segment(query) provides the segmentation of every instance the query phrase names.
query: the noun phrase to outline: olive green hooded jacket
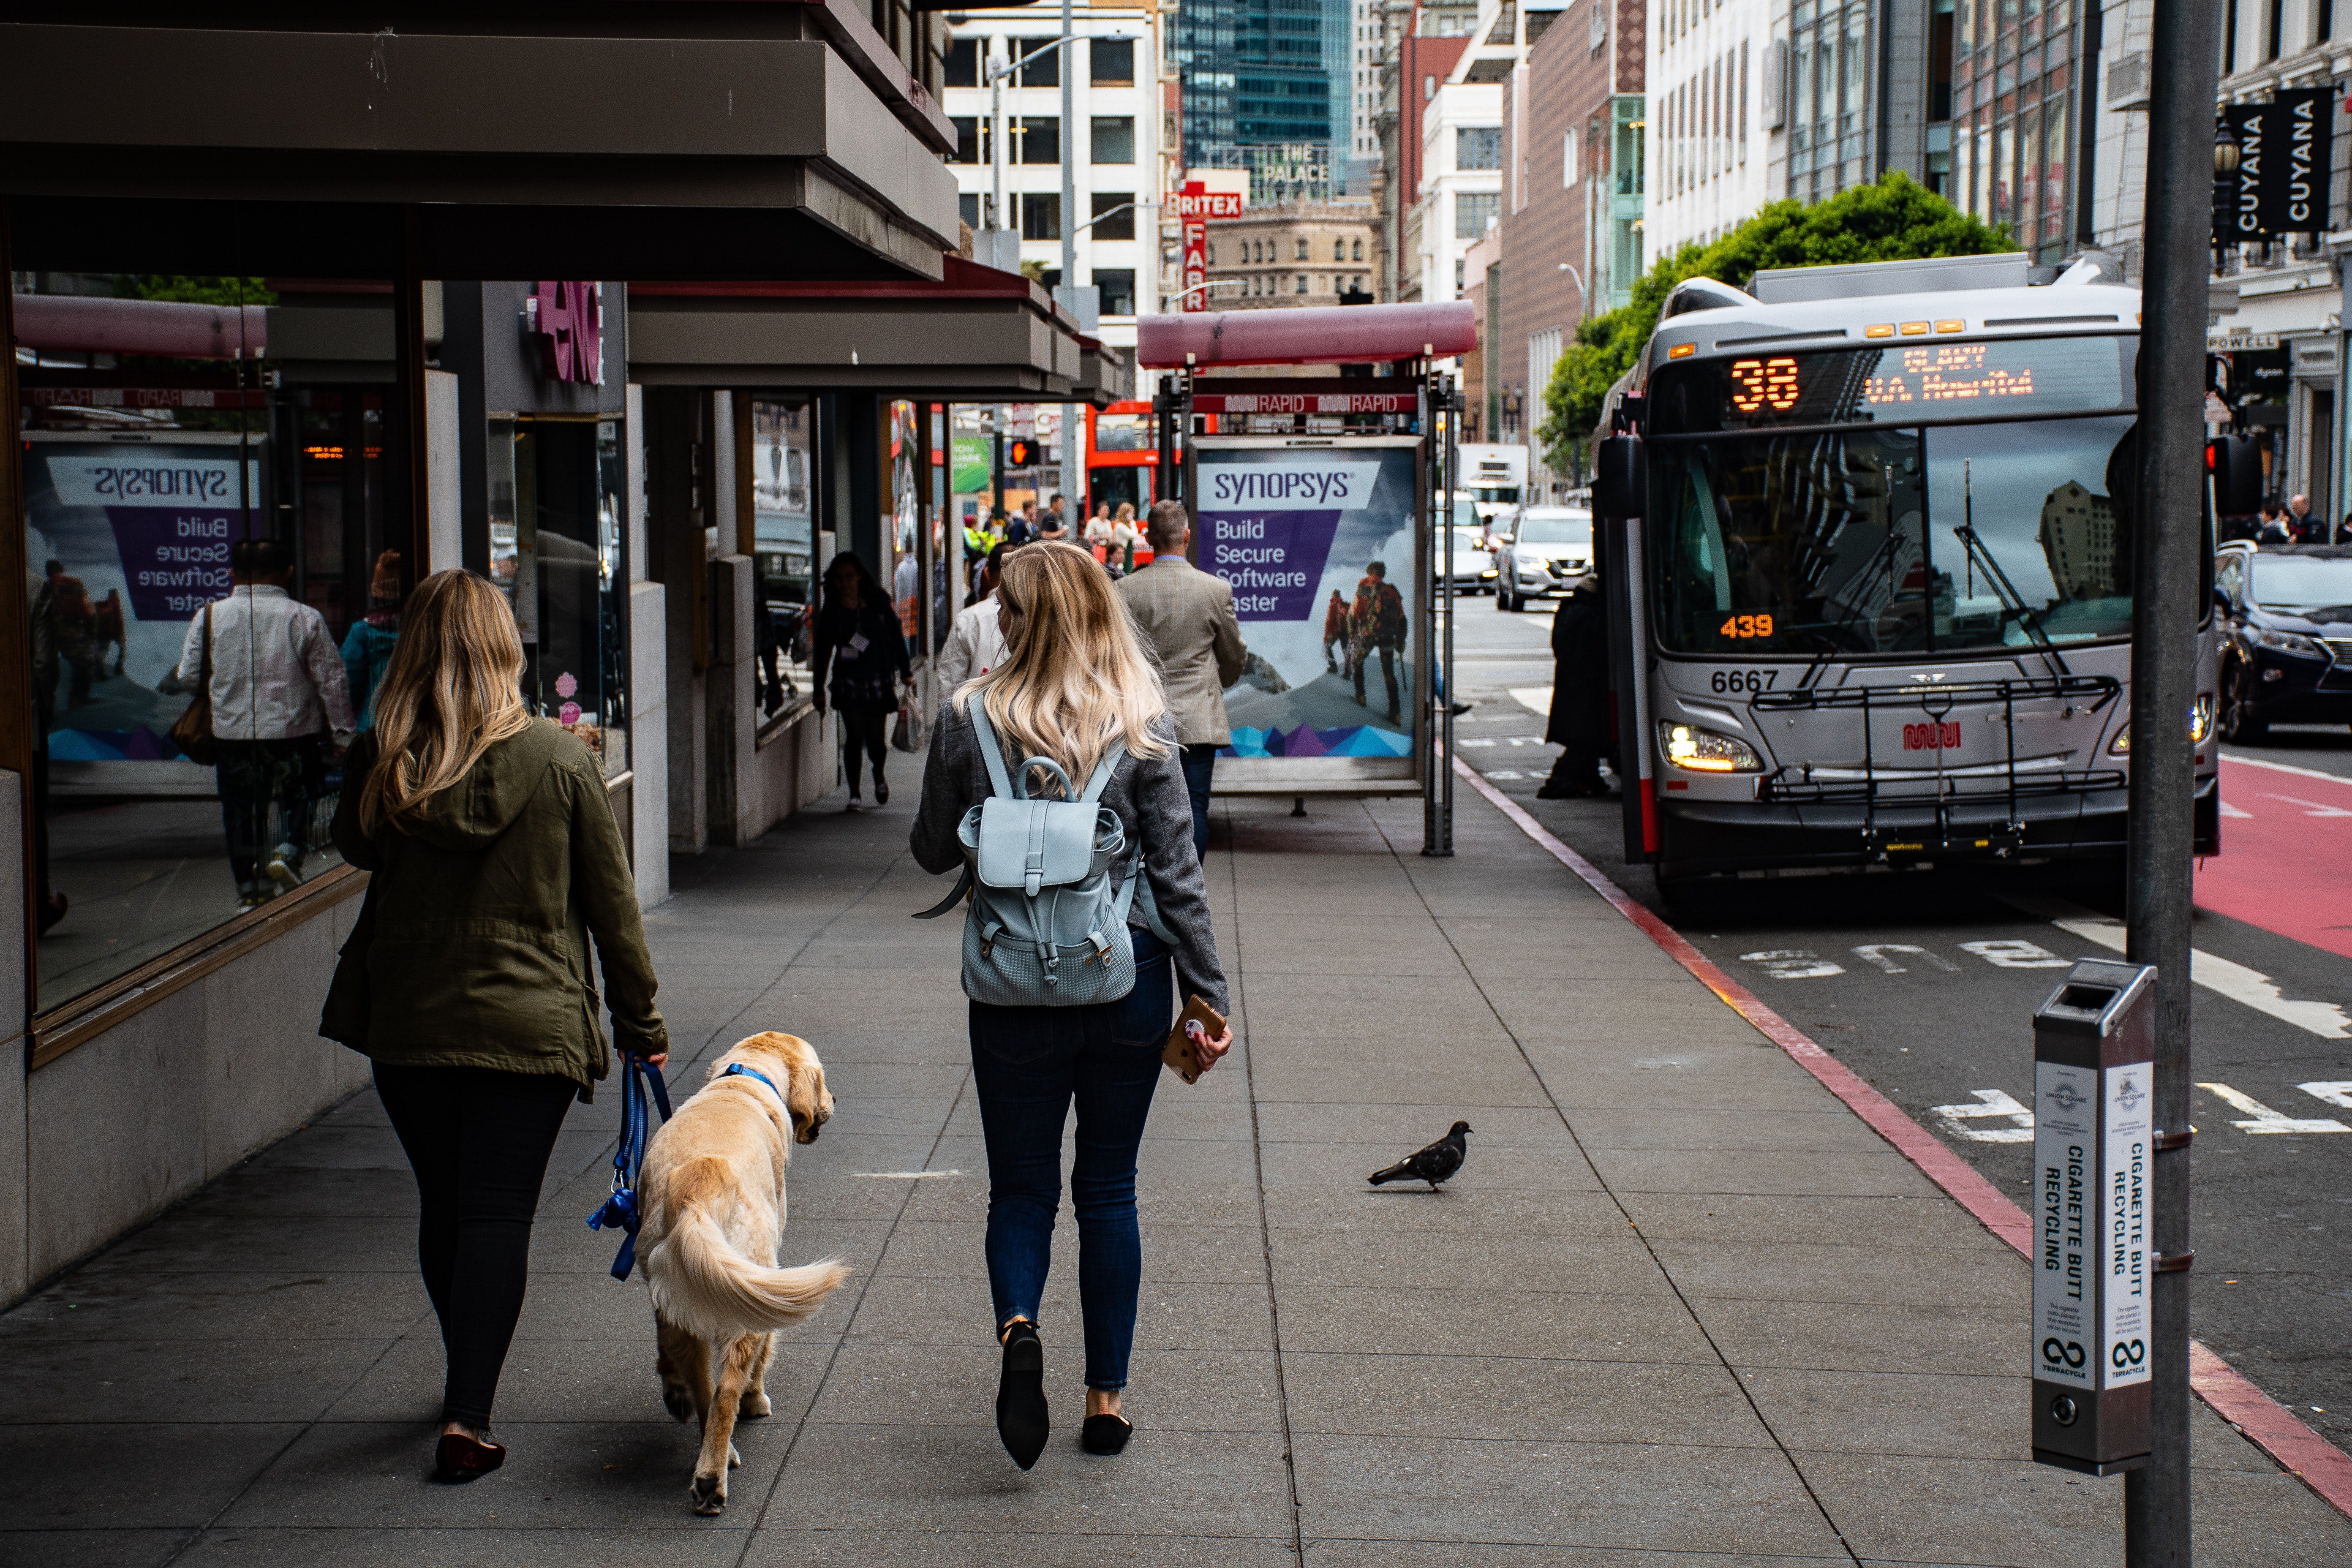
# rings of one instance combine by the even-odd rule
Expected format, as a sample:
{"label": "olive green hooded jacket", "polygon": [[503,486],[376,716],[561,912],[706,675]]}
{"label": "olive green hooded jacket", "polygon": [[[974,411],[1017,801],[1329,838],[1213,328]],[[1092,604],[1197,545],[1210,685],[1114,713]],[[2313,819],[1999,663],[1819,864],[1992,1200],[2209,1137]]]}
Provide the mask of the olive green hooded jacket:
{"label": "olive green hooded jacket", "polygon": [[376,760],[376,734],[368,731],[352,746],[331,836],[347,862],[373,873],[360,918],[341,954],[325,1006],[320,1032],[379,1061],[406,1066],[467,1066],[566,1076],[583,1086],[606,1076],[611,1064],[589,952],[593,935],[620,1047],[646,1055],[667,1049],[630,868],[597,764],[582,742],[546,720],[491,747],[459,782],[428,800],[422,822],[363,833],[358,811],[361,784]]}

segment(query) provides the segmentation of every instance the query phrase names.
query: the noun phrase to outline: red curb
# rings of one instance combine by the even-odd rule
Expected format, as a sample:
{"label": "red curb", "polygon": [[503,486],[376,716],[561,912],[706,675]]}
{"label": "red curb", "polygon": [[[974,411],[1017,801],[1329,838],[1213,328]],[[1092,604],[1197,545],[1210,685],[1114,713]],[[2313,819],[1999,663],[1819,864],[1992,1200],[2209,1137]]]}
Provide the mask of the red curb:
{"label": "red curb", "polygon": [[[1451,761],[1454,771],[1548,853],[1592,889],[1672,958],[1796,1061],[1991,1232],[2024,1257],[2032,1257],[2032,1222],[2023,1210],[1896,1106],[1714,963],[1664,921],[1621,889],[1601,871],[1544,827],[1528,811],[1457,757]],[[2352,1519],[2352,1457],[2329,1443],[2207,1347],[2191,1340],[2189,1385],[2215,1412],[2341,1513]]]}

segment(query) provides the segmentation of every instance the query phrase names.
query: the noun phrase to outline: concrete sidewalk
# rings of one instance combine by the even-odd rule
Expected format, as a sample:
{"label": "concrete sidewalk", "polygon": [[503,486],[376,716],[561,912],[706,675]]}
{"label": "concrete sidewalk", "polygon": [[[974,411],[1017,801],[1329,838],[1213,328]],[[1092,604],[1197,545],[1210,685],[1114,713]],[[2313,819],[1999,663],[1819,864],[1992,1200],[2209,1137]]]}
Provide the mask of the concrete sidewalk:
{"label": "concrete sidewalk", "polygon": [[[662,1415],[644,1286],[607,1277],[614,1243],[580,1225],[604,1190],[617,1096],[575,1111],[550,1176],[532,1289],[499,1403],[508,1468],[465,1489],[427,1482],[439,1341],[413,1268],[411,1179],[371,1095],[352,1100],[0,1319],[1,1563],[13,1563],[950,1564],[1351,1564],[2119,1563],[2120,1488],[2025,1463],[2027,1267],[1790,1060],[1479,798],[1465,794],[1451,861],[1420,858],[1418,803],[1224,805],[1208,873],[1244,1046],[1197,1087],[1163,1078],[1141,1161],[1146,1269],[1126,1457],[1082,1454],[1074,1237],[1066,1219],[1044,1321],[1057,1435],[1034,1472],[1015,1471],[992,1434],[993,1351],[981,1241],[987,1188],[955,970],[956,921],[910,922],[943,889],[905,858],[907,810],[796,817],[747,851],[674,863],[677,897],[648,917],[680,1064],[764,1026],[808,1036],[825,1058],[841,1112],[793,1165],[788,1262],[836,1253],[859,1274],[779,1355],[772,1419],[743,1427],[728,1513],[704,1521],[687,1503],[694,1436]],[[2198,1405],[2196,1513],[2200,1561],[2272,1565],[2352,1563],[2352,1525]],[[1460,1118],[1475,1126],[1466,1171],[1444,1194],[1366,1187],[1363,1175]]]}

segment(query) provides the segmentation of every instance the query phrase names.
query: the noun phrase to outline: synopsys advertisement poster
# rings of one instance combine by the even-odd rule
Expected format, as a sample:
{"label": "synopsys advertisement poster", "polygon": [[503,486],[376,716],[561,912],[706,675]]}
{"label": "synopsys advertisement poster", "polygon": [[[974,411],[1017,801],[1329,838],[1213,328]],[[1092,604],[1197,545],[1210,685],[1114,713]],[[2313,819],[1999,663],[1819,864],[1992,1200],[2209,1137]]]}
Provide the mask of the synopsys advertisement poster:
{"label": "synopsys advertisement poster", "polygon": [[1241,681],[1225,694],[1234,738],[1223,755],[1239,757],[1410,757],[1420,686],[1412,630],[1421,591],[1415,542],[1416,441],[1411,437],[1288,443],[1279,438],[1205,437],[1196,444],[1195,494],[1196,564],[1233,584],[1237,618],[1253,658]]}
{"label": "synopsys advertisement poster", "polygon": [[247,533],[247,502],[259,495],[260,461],[232,437],[184,436],[142,443],[31,438],[26,450],[27,599],[36,615],[34,700],[47,715],[50,759],[67,763],[167,760],[178,754],[167,733],[189,699],[172,680],[191,619],[229,591],[228,547]]}

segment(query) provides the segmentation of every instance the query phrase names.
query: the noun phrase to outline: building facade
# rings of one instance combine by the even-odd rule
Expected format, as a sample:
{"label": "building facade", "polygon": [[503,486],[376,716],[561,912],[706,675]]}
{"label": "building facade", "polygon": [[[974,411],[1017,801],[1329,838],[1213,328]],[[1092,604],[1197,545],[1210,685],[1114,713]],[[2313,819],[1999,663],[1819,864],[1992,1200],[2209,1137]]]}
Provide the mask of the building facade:
{"label": "building facade", "polygon": [[1785,193],[1772,189],[1757,87],[1772,57],[1769,0],[1732,0],[1717,5],[1666,0],[1656,8],[1655,27],[1649,35],[1644,73],[1654,110],[1646,127],[1654,181],[1644,210],[1644,237],[1652,256],[1670,256],[1686,244],[1709,242],[1743,221],[1765,203]]}
{"label": "building facade", "polygon": [[1184,100],[1184,161],[1188,166],[1209,166],[1230,148],[1312,145],[1323,148],[1325,159],[1347,146],[1353,8],[1315,0],[1192,0],[1173,11],[1172,62],[1181,73]]}
{"label": "building facade", "polygon": [[[1013,10],[960,13],[945,50],[943,100],[959,139],[955,166],[961,220],[976,232],[1004,229],[1017,236],[1017,259],[1050,287],[1066,282],[1098,289],[1102,341],[1125,348],[1134,342],[1134,317],[1159,310],[1158,208],[1164,193],[1159,12],[1131,5],[1095,5],[1077,7],[1073,25],[1079,40],[1043,53],[1060,33],[1058,17]],[[1072,163],[1073,210],[1065,213],[1062,166],[1066,149]],[[1061,278],[1066,234],[1076,247],[1072,278]],[[1071,107],[1069,126],[1062,124],[1066,71]],[[991,73],[1018,66],[995,87]]]}
{"label": "building facade", "polygon": [[1359,202],[1335,201],[1247,208],[1243,218],[1212,221],[1208,226],[1208,267],[1214,308],[1222,310],[1336,305],[1351,293],[1372,299],[1380,252],[1378,212],[1369,199]]}

